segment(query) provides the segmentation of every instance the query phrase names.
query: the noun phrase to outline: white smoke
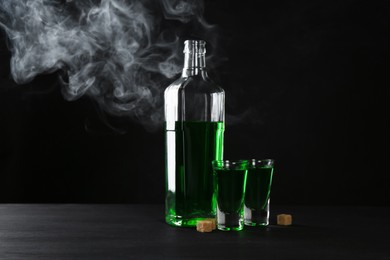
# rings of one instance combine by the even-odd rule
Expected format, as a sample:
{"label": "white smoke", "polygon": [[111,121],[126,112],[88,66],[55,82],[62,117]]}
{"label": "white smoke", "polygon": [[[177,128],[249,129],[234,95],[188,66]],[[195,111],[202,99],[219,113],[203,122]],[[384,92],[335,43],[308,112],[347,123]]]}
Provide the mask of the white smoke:
{"label": "white smoke", "polygon": [[88,95],[98,102],[104,110],[115,115],[123,115],[138,119],[146,126],[152,126],[162,121],[162,105],[161,94],[166,86],[161,86],[161,82],[178,74],[182,66],[182,53],[178,37],[174,31],[162,29],[162,23],[167,20],[173,20],[180,25],[193,21],[206,28],[207,24],[202,17],[203,3],[197,0],[104,0],[98,1],[82,0],[0,0],[0,25],[7,33],[12,54],[11,63],[11,72],[14,80],[19,84],[31,82],[38,74],[49,73],[59,70],[65,71],[67,76],[63,78],[63,95],[68,100],[75,100],[84,95]]}

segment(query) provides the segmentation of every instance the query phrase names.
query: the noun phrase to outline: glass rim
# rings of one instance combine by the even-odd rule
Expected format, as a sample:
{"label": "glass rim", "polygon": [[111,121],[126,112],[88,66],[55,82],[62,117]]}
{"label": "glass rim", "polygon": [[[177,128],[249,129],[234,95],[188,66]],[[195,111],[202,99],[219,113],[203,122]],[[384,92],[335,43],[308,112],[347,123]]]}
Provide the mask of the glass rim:
{"label": "glass rim", "polygon": [[214,168],[225,169],[235,169],[239,167],[243,167],[243,165],[246,169],[249,165],[249,161],[247,160],[242,159],[232,160],[225,159],[221,160],[214,160],[212,161],[212,165]]}
{"label": "glass rim", "polygon": [[274,166],[275,159],[271,159],[267,158],[269,159],[251,159],[247,161],[249,161],[249,165],[250,167],[267,166]]}
{"label": "glass rim", "polygon": [[223,159],[221,160],[215,160],[211,161],[214,163],[215,162],[227,162],[233,164],[241,163],[245,163],[248,162],[248,164],[250,160],[244,159]]}

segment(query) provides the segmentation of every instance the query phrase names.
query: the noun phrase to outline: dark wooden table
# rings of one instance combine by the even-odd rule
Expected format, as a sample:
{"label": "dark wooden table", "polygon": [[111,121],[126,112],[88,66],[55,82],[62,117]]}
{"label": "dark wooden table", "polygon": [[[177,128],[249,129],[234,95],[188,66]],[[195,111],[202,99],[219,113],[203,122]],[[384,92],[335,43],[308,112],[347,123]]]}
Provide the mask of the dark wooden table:
{"label": "dark wooden table", "polygon": [[[264,228],[246,227],[242,232],[227,232],[217,231],[210,233],[198,233],[195,229],[170,227],[163,221],[163,205],[134,205],[112,204],[108,205],[94,204],[0,204],[0,259],[160,259],[344,259],[390,259],[390,208],[380,207],[294,207],[272,206],[271,226]],[[284,227],[275,225],[275,215],[288,212],[294,216],[294,226]]]}

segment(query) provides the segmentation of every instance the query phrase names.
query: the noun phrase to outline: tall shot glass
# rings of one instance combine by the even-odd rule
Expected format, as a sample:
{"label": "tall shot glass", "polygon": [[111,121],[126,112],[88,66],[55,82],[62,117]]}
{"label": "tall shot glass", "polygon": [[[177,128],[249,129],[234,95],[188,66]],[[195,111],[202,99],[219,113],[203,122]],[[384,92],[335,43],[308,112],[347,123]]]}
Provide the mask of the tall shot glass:
{"label": "tall shot glass", "polygon": [[244,198],[246,183],[248,164],[248,160],[239,160],[235,161],[223,160],[216,160],[212,162],[214,175],[214,196],[216,197],[217,207],[217,229],[225,231],[238,231],[243,229],[244,225],[244,207]]}
{"label": "tall shot glass", "polygon": [[253,159],[249,161],[247,177],[245,198],[244,213],[244,221],[245,225],[250,226],[266,226],[269,224],[270,202],[270,194],[274,169],[274,160],[270,159],[266,159],[260,160]]}

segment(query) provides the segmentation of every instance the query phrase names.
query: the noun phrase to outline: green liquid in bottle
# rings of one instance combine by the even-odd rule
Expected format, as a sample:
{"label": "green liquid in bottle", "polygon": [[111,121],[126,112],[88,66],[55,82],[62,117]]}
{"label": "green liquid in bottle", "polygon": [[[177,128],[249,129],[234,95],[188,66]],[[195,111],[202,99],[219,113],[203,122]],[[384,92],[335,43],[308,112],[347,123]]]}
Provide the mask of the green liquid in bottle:
{"label": "green liquid in bottle", "polygon": [[215,217],[215,213],[216,203],[213,194],[214,185],[213,180],[213,173],[211,161],[215,160],[221,160],[223,155],[223,146],[224,122],[176,122],[174,130],[166,130],[166,144],[168,147],[166,157],[166,199],[165,203],[166,207],[166,223],[177,226],[196,226],[196,222],[201,219]]}

